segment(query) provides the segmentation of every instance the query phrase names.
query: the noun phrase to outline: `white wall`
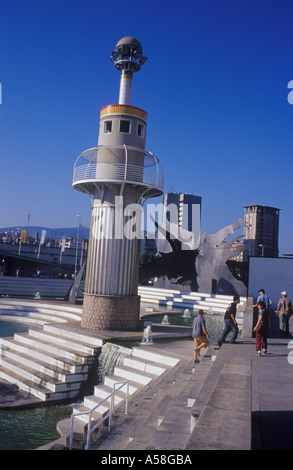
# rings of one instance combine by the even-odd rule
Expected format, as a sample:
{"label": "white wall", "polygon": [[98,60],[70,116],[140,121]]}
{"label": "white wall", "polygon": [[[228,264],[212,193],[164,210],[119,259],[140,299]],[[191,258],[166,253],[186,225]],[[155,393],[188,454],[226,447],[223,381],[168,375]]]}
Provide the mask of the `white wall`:
{"label": "white wall", "polygon": [[248,296],[252,296],[256,300],[259,294],[259,289],[264,288],[267,295],[268,294],[273,302],[272,308],[276,309],[278,301],[281,297],[281,291],[286,290],[289,298],[293,301],[293,259],[285,258],[276,258],[252,257],[249,260]]}

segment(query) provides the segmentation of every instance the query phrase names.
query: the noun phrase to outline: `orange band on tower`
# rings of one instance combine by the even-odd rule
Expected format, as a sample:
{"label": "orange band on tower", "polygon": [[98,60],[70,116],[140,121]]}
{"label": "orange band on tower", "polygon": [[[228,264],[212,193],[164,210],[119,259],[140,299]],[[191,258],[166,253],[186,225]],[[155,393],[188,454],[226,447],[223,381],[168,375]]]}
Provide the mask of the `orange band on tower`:
{"label": "orange band on tower", "polygon": [[122,105],[116,104],[118,105],[110,105],[106,106],[101,109],[100,118],[101,118],[108,115],[129,115],[137,117],[142,119],[147,122],[147,112],[139,108],[131,106],[126,105]]}

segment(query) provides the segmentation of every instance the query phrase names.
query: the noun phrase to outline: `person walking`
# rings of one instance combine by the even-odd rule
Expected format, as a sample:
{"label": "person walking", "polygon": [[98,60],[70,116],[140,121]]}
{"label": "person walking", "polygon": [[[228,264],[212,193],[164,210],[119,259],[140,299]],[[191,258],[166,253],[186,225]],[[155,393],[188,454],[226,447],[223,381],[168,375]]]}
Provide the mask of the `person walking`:
{"label": "person walking", "polygon": [[199,362],[198,360],[198,356],[200,356],[200,350],[203,348],[207,348],[209,345],[209,336],[207,332],[205,319],[203,318],[204,312],[200,309],[198,312],[198,316],[193,320],[192,329],[192,336],[194,339],[195,346],[194,351],[194,362]]}
{"label": "person walking", "polygon": [[258,302],[262,301],[266,303],[265,304],[267,310],[271,307],[272,303],[272,301],[268,295],[266,294],[264,289],[260,289],[259,291],[259,295],[257,299],[257,301],[255,305],[253,305],[253,307],[257,307],[258,306]]}
{"label": "person walking", "polygon": [[287,298],[287,293],[288,292],[285,291],[281,292],[282,298],[279,300],[277,308],[276,314],[279,318],[279,322],[280,336],[284,337],[288,337],[289,335],[289,320],[292,313],[292,304],[291,300]]}
{"label": "person walking", "polygon": [[263,348],[263,351],[266,355],[267,351],[267,342],[268,334],[271,328],[270,321],[270,317],[269,312],[264,301],[259,301],[257,305],[259,312],[257,323],[253,330],[256,334],[256,350],[258,355],[261,356],[261,348]]}
{"label": "person walking", "polygon": [[224,320],[224,328],[222,333],[219,339],[218,340],[218,346],[221,347],[225,340],[228,334],[232,331],[232,335],[230,341],[230,343],[235,343],[239,332],[238,326],[236,321],[237,305],[240,301],[240,297],[236,294],[233,298],[233,302],[229,305],[225,313]]}

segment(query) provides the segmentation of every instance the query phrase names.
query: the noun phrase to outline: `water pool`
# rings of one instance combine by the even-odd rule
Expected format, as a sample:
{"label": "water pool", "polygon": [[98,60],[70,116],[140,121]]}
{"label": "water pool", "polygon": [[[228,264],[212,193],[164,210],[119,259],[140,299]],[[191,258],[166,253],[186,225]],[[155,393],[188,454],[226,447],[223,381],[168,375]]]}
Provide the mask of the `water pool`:
{"label": "water pool", "polygon": [[70,405],[53,405],[51,406],[45,406],[34,409],[14,410],[0,410],[0,450],[34,450],[41,446],[51,442],[59,438],[59,434],[56,428],[58,422],[64,418],[71,416],[72,408]]}
{"label": "water pool", "polygon": [[[164,324],[176,326],[180,326],[191,327],[194,319],[198,314],[191,311],[187,311],[170,311],[170,313],[166,313],[146,316],[143,319],[146,321],[150,321],[157,324]],[[203,315],[206,322],[207,331],[210,337],[210,344],[214,346],[217,344],[217,340],[221,333],[223,328],[223,314],[213,313],[208,312]]]}
{"label": "water pool", "polygon": [[[72,410],[72,405],[52,405],[50,406],[43,406],[33,409],[0,410],[0,450],[33,450],[39,447],[55,440],[60,437],[56,427],[59,421],[67,417],[71,416]],[[14,321],[0,321],[0,337],[11,337],[16,333],[26,333],[31,326],[27,324],[21,323]]]}
{"label": "water pool", "polygon": [[16,333],[23,333],[27,332],[30,326],[24,323],[19,323],[15,321],[0,321],[0,337],[11,337]]}

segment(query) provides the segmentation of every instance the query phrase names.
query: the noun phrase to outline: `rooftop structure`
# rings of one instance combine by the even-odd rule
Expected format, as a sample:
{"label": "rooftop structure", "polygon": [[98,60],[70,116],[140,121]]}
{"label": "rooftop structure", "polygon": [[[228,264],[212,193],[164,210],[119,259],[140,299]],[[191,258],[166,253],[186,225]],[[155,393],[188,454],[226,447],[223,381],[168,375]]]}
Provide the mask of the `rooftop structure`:
{"label": "rooftop structure", "polygon": [[249,240],[253,241],[251,248],[247,251],[246,255],[253,256],[278,257],[279,249],[278,245],[279,239],[279,221],[280,209],[273,207],[260,205],[255,205],[244,206],[244,220],[245,224],[244,231],[244,241]]}

